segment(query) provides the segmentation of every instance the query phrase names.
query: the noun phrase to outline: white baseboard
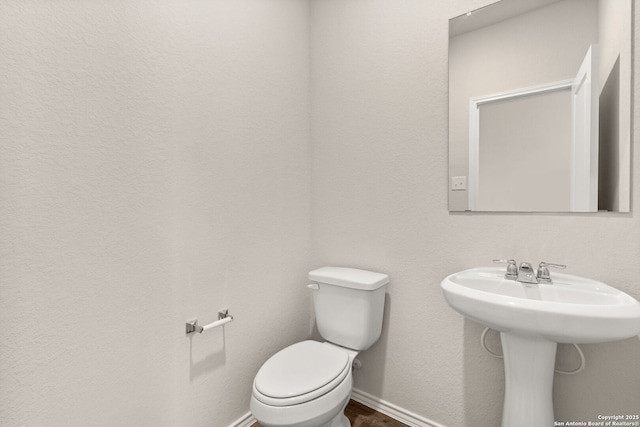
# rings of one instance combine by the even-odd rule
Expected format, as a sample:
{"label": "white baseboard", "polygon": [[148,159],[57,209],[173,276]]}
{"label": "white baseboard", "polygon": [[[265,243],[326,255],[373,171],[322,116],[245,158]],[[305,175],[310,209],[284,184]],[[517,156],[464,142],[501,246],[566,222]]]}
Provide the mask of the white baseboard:
{"label": "white baseboard", "polygon": [[391,403],[383,400],[357,389],[353,389],[351,396],[352,399],[411,427],[444,427],[443,425],[431,420],[427,419]]}
{"label": "white baseboard", "polygon": [[[411,427],[444,427],[443,425],[425,418],[418,415],[391,403],[383,400],[357,389],[353,389],[351,395],[352,399]],[[231,424],[229,427],[249,427],[258,421],[249,412]]]}
{"label": "white baseboard", "polygon": [[249,411],[248,413],[231,424],[229,427],[249,427],[258,421],[252,415]]}

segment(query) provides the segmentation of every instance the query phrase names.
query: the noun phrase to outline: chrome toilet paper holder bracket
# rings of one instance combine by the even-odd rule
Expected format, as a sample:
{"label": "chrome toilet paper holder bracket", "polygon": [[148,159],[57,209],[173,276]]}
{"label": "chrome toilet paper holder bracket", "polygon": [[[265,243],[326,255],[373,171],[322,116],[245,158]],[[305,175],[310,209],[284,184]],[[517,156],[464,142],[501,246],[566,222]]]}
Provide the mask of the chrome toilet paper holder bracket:
{"label": "chrome toilet paper holder bracket", "polygon": [[223,310],[218,312],[218,320],[209,324],[203,326],[197,325],[197,319],[190,321],[186,322],[186,334],[187,336],[196,332],[201,333],[210,329],[216,328],[232,321],[233,321],[233,316],[229,314],[228,309]]}

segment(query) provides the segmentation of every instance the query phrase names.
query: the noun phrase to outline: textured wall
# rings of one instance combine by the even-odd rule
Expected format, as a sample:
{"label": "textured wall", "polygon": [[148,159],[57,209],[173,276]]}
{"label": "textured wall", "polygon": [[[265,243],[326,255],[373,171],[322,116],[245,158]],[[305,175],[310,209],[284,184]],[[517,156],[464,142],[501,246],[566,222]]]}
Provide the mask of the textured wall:
{"label": "textured wall", "polygon": [[[0,1],[0,331],[0,423],[4,426],[226,426],[248,411],[251,382],[259,366],[273,351],[309,335],[309,300],[304,285],[309,265],[309,210],[310,206],[308,4],[297,0],[129,1],[102,2],[50,1]],[[183,335],[186,320],[213,321],[222,307],[228,307],[236,320],[223,329],[190,338]]]}
{"label": "textured wall", "polygon": [[[0,235],[0,403],[0,423],[12,426],[226,426],[247,411],[252,376],[270,353],[309,334],[308,296],[303,286],[309,267],[332,263],[384,271],[392,276],[382,340],[361,356],[365,367],[357,373],[356,387],[448,426],[496,427],[500,415],[503,363],[486,355],[477,344],[481,328],[448,309],[438,286],[445,274],[501,257],[566,262],[573,272],[607,281],[640,299],[638,259],[640,252],[640,224],[636,215],[542,215],[448,214],[447,204],[447,19],[485,4],[487,0],[322,0],[312,1],[312,119],[309,123],[309,32],[307,3],[298,0],[131,1],[98,2],[0,1]],[[588,368],[582,375],[555,380],[558,419],[594,418],[593,414],[633,412],[640,397],[639,340],[585,346]],[[209,321],[226,305],[237,320],[220,331],[185,339],[183,322],[192,318]],[[561,349],[560,361],[566,369],[575,361],[569,349]],[[313,134],[310,169],[309,128]]]}
{"label": "textured wall", "polygon": [[[501,415],[502,361],[488,356],[479,345],[481,326],[465,320],[446,305],[438,285],[445,275],[469,267],[489,264],[494,257],[513,257],[519,261],[568,263],[570,272],[599,279],[640,298],[638,259],[640,255],[640,219],[635,214],[453,214],[448,212],[447,107],[447,65],[448,19],[491,2],[477,0],[431,1],[417,0],[319,0],[312,3],[313,264],[350,264],[391,274],[386,325],[380,342],[360,356],[365,367],[357,373],[355,387],[448,426],[496,427]],[[560,420],[594,420],[599,413],[637,413],[640,396],[640,341],[634,338],[623,342],[584,346],[588,370],[576,376],[558,376],[555,383],[556,418]],[[564,370],[576,365],[575,355],[563,345],[558,360]],[[637,200],[640,180],[635,174],[633,189]],[[638,143],[634,142],[634,165],[639,161]]]}

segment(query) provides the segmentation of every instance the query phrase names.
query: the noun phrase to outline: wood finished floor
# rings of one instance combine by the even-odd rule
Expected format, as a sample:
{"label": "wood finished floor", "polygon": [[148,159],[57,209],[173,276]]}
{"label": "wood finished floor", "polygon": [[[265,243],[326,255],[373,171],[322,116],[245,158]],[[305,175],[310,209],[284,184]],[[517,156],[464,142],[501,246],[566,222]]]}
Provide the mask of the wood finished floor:
{"label": "wood finished floor", "polygon": [[[368,407],[351,399],[345,410],[345,414],[351,423],[352,427],[408,427],[407,425],[395,420]],[[259,423],[255,423],[250,427],[262,427]]]}

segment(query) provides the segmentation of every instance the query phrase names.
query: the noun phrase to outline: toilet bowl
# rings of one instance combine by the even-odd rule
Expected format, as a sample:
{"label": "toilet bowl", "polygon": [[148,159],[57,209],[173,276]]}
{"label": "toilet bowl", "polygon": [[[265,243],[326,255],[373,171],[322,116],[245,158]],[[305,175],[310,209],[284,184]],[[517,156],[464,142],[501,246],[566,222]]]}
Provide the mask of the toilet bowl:
{"label": "toilet bowl", "polygon": [[350,425],[343,412],[348,402],[352,388],[352,363],[357,353],[329,343],[323,343],[309,340],[294,344],[273,355],[260,369],[254,380],[250,408],[253,415],[265,427],[349,427]]}
{"label": "toilet bowl", "polygon": [[254,417],[265,427],[350,427],[350,423],[343,412],[349,400],[353,384],[352,373],[352,364],[359,352],[367,349],[378,340],[381,332],[386,285],[389,281],[388,275],[358,269],[339,267],[324,267],[308,273],[312,282],[308,287],[314,291],[313,296],[317,328],[320,334],[327,342],[309,340],[296,343],[277,352],[264,363],[254,378],[250,403],[250,409]]}

